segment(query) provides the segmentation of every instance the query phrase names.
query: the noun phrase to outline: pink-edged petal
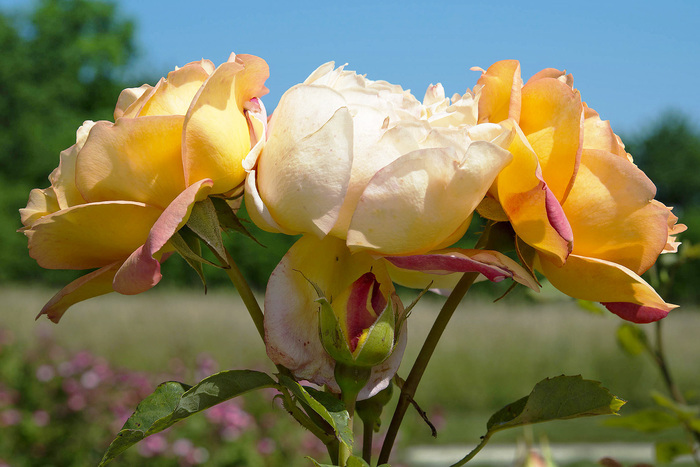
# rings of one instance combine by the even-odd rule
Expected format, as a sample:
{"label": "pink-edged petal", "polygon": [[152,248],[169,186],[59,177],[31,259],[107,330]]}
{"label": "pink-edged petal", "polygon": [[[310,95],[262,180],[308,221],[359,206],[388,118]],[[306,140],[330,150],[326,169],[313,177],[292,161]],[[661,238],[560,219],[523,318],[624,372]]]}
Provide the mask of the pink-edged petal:
{"label": "pink-edged petal", "polygon": [[477,141],[469,145],[465,154],[459,154],[452,148],[423,149],[406,154],[379,171],[370,181],[360,199],[350,224],[347,237],[347,244],[352,250],[369,249],[385,254],[398,255],[426,253],[443,244],[446,237],[451,236],[471,215],[488,190],[497,174],[513,158],[509,152],[489,142]]}
{"label": "pink-edged petal", "polygon": [[472,272],[477,272],[483,275],[490,281],[497,282],[510,278],[534,290],[539,291],[538,285],[529,273],[515,261],[496,251],[472,249],[448,248],[423,255],[403,256],[388,256],[384,258],[398,268],[417,271],[432,275]]}
{"label": "pink-edged petal", "polygon": [[184,116],[154,116],[131,119],[127,118],[119,119],[116,124],[105,122],[98,122],[93,126],[85,143],[77,158],[75,169],[77,188],[88,203],[115,200],[125,200],[145,203],[164,209],[185,187],[181,155],[182,128]]}
{"label": "pink-edged petal", "polygon": [[186,179],[189,184],[200,179],[209,178],[215,182],[211,193],[225,193],[237,187],[244,181],[246,174],[242,162],[252,148],[251,137],[246,116],[246,107],[250,100],[267,92],[263,84],[269,73],[266,62],[256,56],[232,56],[233,60],[220,65],[204,84],[194,98],[186,116],[183,134],[183,158]]}
{"label": "pink-edged petal", "polygon": [[113,291],[112,282],[114,275],[122,262],[115,262],[78,278],[66,286],[51,298],[42,309],[37,318],[45,314],[53,323],[58,323],[61,318],[68,308],[77,303],[91,298],[109,293]]}
{"label": "pink-edged petal", "polygon": [[657,321],[667,316],[669,311],[665,309],[656,308],[632,303],[617,302],[615,303],[611,302],[609,303],[602,303],[608,310],[617,315],[623,319],[636,323],[643,324]]}
{"label": "pink-edged petal", "polygon": [[162,212],[160,209],[140,203],[121,201],[85,204],[66,209],[43,217],[35,222],[31,227],[23,232],[29,239],[29,253],[41,267],[52,269],[89,269],[101,267],[126,258],[146,240],[149,231]]}
{"label": "pink-edged petal", "polygon": [[564,293],[572,297],[590,301],[601,302],[614,312],[623,318],[637,322],[647,321],[636,321],[655,317],[659,319],[678,306],[666,303],[655,290],[633,271],[619,264],[599,259],[579,256],[572,253],[564,265],[560,267],[540,256],[536,262],[536,267],[543,272],[552,285]]}
{"label": "pink-edged petal", "polygon": [[507,121],[505,125],[515,128],[515,135],[508,149],[513,155],[513,161],[500,172],[492,190],[496,193],[499,202],[519,237],[538,250],[556,259],[558,263],[562,264],[573,249],[573,232],[561,205],[543,177],[538,158],[522,132],[512,121]]}
{"label": "pink-edged petal", "polygon": [[160,280],[162,276],[160,272],[160,262],[153,257],[187,221],[191,212],[193,204],[206,198],[214,184],[211,180],[206,179],[193,184],[180,194],[163,212],[150,230],[148,237],[144,244],[135,250],[124,263],[116,274],[113,282],[114,290],[122,294],[131,295],[141,293],[155,286]]}
{"label": "pink-edged petal", "polygon": [[[319,308],[316,291],[309,281],[314,282],[330,300],[338,296],[356,280],[371,269],[373,273],[383,276],[382,280],[391,283],[383,263],[366,254],[351,254],[342,240],[330,236],[320,240],[311,235],[306,235],[296,242],[275,269],[269,279],[265,299],[265,339],[268,355],[273,361],[290,369],[297,378],[304,379],[320,385],[327,385],[333,392],[340,392],[333,375],[335,363],[323,348],[319,336]],[[359,397],[369,397],[385,387],[398,368],[405,345],[405,337],[401,337],[395,352],[385,362],[374,368],[369,382]]]}
{"label": "pink-edged petal", "polygon": [[259,156],[265,144],[267,137],[267,127],[268,117],[265,106],[261,100],[257,98],[252,98],[246,105],[246,116],[248,120],[252,147],[250,151],[242,161],[242,165],[245,171],[249,172],[255,168]]}
{"label": "pink-edged petal", "polygon": [[579,93],[557,79],[544,78],[535,81],[531,81],[522,88],[522,104],[519,125],[538,157],[545,180],[560,202],[564,202],[572,186],[579,166],[583,140],[583,107]]}

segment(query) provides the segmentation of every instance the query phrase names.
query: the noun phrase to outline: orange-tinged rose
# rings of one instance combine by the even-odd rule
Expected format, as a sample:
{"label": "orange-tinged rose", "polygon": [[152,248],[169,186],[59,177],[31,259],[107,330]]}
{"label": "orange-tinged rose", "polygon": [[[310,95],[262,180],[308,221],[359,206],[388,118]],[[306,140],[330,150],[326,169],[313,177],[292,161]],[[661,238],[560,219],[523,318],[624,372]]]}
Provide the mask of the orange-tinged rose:
{"label": "orange-tinged rose", "polygon": [[41,312],[56,322],[73,303],[113,291],[128,294],[141,293],[160,281],[160,262],[171,249],[168,244],[172,235],[186,223],[194,203],[212,194],[224,194],[241,188],[245,175],[243,160],[263,136],[266,118],[259,97],[266,92],[267,64],[258,57],[231,54],[230,60],[217,68],[207,60],[190,63],[172,72],[154,86],[126,89],[120,95],[114,112],[115,122],[86,122],[78,131],[75,145],[62,152],[59,167],[49,176],[50,188],[32,190],[27,207],[20,210],[24,234],[28,237],[30,255],[43,267],[54,269],[97,269],[70,284],[52,298]]}
{"label": "orange-tinged rose", "polygon": [[502,122],[515,128],[516,136],[508,149],[514,154],[514,161],[501,172],[489,192],[491,198],[497,201],[520,239],[535,249],[535,265],[558,288],[573,297],[600,302],[625,319],[637,322],[661,320],[675,305],[666,304],[639,276],[653,265],[660,253],[677,249],[674,235],[685,229],[667,207],[655,200],[656,187],[633,163],[622,142],[605,121],[582,101],[570,75],[555,69],[543,69],[523,85],[518,61],[508,60],[494,64],[482,74],[478,84],[483,86],[479,109],[479,122]]}

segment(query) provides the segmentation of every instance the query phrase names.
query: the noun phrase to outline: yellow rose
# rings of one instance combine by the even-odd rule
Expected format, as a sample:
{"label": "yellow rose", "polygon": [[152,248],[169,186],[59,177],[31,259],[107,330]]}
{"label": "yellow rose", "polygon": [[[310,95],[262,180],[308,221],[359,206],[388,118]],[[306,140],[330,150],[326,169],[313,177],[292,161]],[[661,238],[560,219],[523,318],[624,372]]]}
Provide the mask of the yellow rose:
{"label": "yellow rose", "polygon": [[140,293],[155,285],[160,279],[160,261],[169,250],[167,241],[187,221],[193,204],[212,194],[228,193],[240,187],[246,174],[241,163],[264,132],[265,114],[258,97],[266,92],[263,83],[267,76],[267,64],[258,57],[232,54],[229,61],[216,68],[207,60],[191,63],[170,73],[156,85],[124,90],[119,97],[115,111],[115,122],[87,122],[78,130],[76,144],[62,153],[59,167],[50,175],[50,188],[31,191],[27,207],[20,210],[24,234],[28,237],[30,255],[43,267],[53,269],[98,269],[74,281],[53,297],[40,313],[57,322],[71,304],[114,290],[126,294]]}
{"label": "yellow rose", "polygon": [[488,194],[501,205],[502,213],[485,203],[483,214],[494,219],[510,221],[518,237],[535,250],[534,265],[559,289],[570,296],[603,303],[609,310],[630,321],[648,322],[660,319],[676,306],[667,303],[639,276],[655,262],[660,253],[674,250],[676,246],[673,236],[685,229],[664,205],[655,200],[655,186],[632,162],[621,141],[606,122],[583,103],[570,75],[555,69],[544,69],[523,85],[519,63],[513,59],[493,64],[480,78],[479,122],[501,123],[512,127],[517,135],[508,149],[514,156],[513,162],[500,173]]}

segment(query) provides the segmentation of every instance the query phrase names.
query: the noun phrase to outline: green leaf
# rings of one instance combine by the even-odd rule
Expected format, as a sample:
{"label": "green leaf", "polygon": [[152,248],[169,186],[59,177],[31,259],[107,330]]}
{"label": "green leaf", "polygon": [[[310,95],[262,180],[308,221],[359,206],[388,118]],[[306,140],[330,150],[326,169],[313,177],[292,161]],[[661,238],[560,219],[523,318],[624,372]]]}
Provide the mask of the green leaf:
{"label": "green leaf", "polygon": [[267,374],[249,370],[230,370],[215,374],[204,379],[192,387],[176,382],[163,383],[150,395],[139,404],[135,412],[127,421],[107,450],[98,467],[106,465],[118,455],[145,437],[162,431],[183,419],[225,401],[255,389],[279,386]]}
{"label": "green leaf", "polygon": [[284,375],[280,375],[280,383],[289,389],[298,401],[300,401],[307,409],[316,413],[326,422],[332,427],[337,438],[352,449],[353,444],[353,433],[349,426],[349,415],[343,403],[331,394],[308,387],[301,386],[299,383]]}
{"label": "green leaf", "polygon": [[192,212],[186,225],[207,245],[221,263],[221,265],[228,265],[227,257],[223,242],[219,220],[213,203],[210,198],[204,200],[193,204]]}
{"label": "green leaf", "polygon": [[370,467],[370,465],[363,459],[359,457],[354,456],[350,456],[347,461],[346,466],[349,467]]}
{"label": "green leaf", "polygon": [[108,448],[101,461],[99,466],[105,465],[131,446],[144,438],[148,429],[158,420],[169,415],[175,410],[182,395],[192,387],[178,382],[166,382],[159,385],[154,392],[139,403],[135,411],[129,418]]}
{"label": "green leaf", "polygon": [[623,323],[618,327],[616,335],[618,343],[623,350],[630,355],[635,356],[649,349],[649,344],[646,333],[638,326],[628,323]]}
{"label": "green leaf", "polygon": [[262,246],[258,240],[248,231],[237,216],[232,206],[224,199],[216,197],[210,197],[217,215],[219,224],[225,232],[231,232],[233,231],[241,233]]}
{"label": "green leaf", "polygon": [[700,414],[700,407],[686,405],[678,403],[656,391],[651,391],[652,398],[657,405],[668,409],[675,413],[678,418],[682,420],[690,420]]}
{"label": "green leaf", "polygon": [[676,457],[687,454],[692,454],[692,449],[688,444],[677,441],[671,441],[667,442],[657,442],[655,445],[656,458],[657,462],[666,464],[667,463],[671,463]]}
{"label": "green leaf", "polygon": [[616,414],[625,402],[613,395],[598,382],[584,379],[580,376],[561,376],[553,378],[547,378],[536,385],[530,395],[506,406],[497,412],[488,420],[487,427],[489,434],[505,429],[536,423],[559,419],[570,419],[588,416],[611,414]]}
{"label": "green leaf", "polygon": [[680,425],[678,418],[665,411],[656,409],[645,409],[632,414],[608,419],[604,421],[604,425],[611,427],[615,427],[624,428],[647,433],[654,433]]}

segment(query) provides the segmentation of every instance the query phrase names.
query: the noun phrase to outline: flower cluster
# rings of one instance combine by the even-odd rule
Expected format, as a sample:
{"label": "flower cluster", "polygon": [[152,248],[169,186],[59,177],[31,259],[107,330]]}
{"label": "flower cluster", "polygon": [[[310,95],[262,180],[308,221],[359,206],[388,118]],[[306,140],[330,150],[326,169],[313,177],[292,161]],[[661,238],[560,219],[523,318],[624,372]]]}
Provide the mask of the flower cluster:
{"label": "flower cluster", "polygon": [[[86,122],[78,132],[76,144],[62,153],[48,189],[33,191],[21,217],[31,256],[46,268],[95,269],[58,293],[42,311],[55,321],[75,302],[111,291],[132,294],[147,290],[160,280],[160,262],[176,249],[174,237],[188,220],[194,204],[210,197],[243,200],[253,222],[266,231],[301,235],[270,276],[265,297],[265,340],[269,357],[299,378],[340,391],[334,374],[336,363],[372,369],[359,398],[371,397],[387,386],[398,368],[406,342],[406,311],[393,285],[449,291],[467,271],[497,282],[508,278],[538,291],[537,271],[568,296],[600,302],[627,321],[648,322],[663,318],[672,308],[640,277],[663,252],[676,251],[675,235],[685,229],[667,207],[655,200],[655,186],[634,164],[608,123],[582,101],[571,76],[552,68],[541,71],[523,85],[518,61],[500,61],[483,72],[473,91],[447,98],[441,85],[430,85],[422,102],[397,85],[369,79],[328,62],[285,93],[268,121],[261,99],[268,70],[263,59],[247,55],[234,55],[217,69],[206,59],[175,70],[156,85],[122,91],[115,110],[115,122]],[[466,233],[475,212],[511,233],[514,255],[493,249],[486,236],[474,250],[454,246]],[[198,256],[187,248],[189,260]]]}

